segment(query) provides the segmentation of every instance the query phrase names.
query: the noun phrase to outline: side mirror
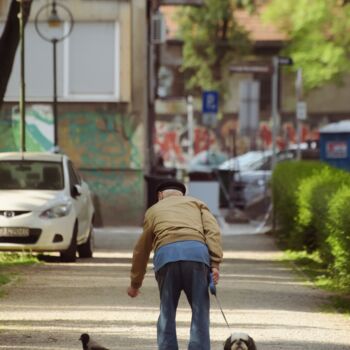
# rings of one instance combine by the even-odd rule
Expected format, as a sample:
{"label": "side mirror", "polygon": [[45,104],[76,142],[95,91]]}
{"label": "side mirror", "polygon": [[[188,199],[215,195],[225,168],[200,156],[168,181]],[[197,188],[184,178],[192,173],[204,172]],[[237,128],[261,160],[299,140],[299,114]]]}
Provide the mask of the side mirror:
{"label": "side mirror", "polygon": [[78,185],[74,185],[73,187],[72,185],[71,192],[71,196],[74,198],[76,198],[81,195],[81,187]]}

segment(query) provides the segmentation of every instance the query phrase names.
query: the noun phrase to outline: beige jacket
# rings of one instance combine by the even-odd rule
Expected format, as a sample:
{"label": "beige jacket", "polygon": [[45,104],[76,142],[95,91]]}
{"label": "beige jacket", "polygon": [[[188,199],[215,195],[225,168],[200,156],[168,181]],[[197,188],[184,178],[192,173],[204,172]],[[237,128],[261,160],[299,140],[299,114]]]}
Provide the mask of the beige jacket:
{"label": "beige jacket", "polygon": [[156,251],[160,247],[167,244],[179,241],[190,240],[196,240],[206,244],[209,251],[211,262],[211,266],[218,268],[222,260],[223,254],[221,244],[221,236],[220,229],[215,218],[204,203],[197,199],[189,196],[170,196],[163,199],[151,207],[146,212],[143,227],[143,231],[134,248],[131,272],[131,286],[135,288],[141,287],[146,270],[150,254],[152,250]]}

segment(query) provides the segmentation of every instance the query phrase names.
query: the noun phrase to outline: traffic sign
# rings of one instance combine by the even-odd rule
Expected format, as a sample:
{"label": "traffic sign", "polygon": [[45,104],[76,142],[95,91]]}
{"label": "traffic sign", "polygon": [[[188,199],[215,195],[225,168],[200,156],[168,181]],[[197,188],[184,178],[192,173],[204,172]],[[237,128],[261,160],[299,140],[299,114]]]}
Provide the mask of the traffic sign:
{"label": "traffic sign", "polygon": [[278,64],[281,65],[293,65],[293,61],[292,58],[288,57],[283,57],[279,56],[278,59]]}
{"label": "traffic sign", "polygon": [[251,73],[270,74],[271,72],[271,67],[267,65],[247,65],[241,64],[243,65],[233,65],[229,67],[230,72],[239,73]]}
{"label": "traffic sign", "polygon": [[307,116],[307,106],[306,102],[300,102],[302,101],[298,102],[297,103],[297,111],[296,109],[297,119],[300,120],[306,120]]}
{"label": "traffic sign", "polygon": [[210,127],[216,127],[217,123],[217,114],[215,113],[204,113],[202,116],[202,121],[203,125]]}
{"label": "traffic sign", "polygon": [[202,95],[202,112],[205,113],[211,114],[212,113],[218,113],[219,105],[219,95],[217,91],[204,91]]}

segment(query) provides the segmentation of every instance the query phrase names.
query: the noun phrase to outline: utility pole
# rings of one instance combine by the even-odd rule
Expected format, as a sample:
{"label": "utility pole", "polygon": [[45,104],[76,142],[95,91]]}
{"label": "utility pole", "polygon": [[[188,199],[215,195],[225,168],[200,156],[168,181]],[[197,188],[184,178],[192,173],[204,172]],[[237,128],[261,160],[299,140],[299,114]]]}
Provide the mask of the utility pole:
{"label": "utility pole", "polygon": [[274,56],[272,59],[272,66],[273,70],[272,75],[272,98],[271,102],[272,124],[272,170],[276,163],[277,144],[276,144],[278,131],[280,124],[278,108],[279,84],[279,66],[284,65],[292,65],[293,61],[290,57],[286,57]]}
{"label": "utility pole", "polygon": [[147,151],[148,159],[146,165],[146,173],[151,174],[154,162],[154,151],[153,147],[154,139],[155,115],[155,102],[157,94],[157,81],[159,53],[158,46],[157,46],[160,42],[154,40],[155,38],[155,31],[160,28],[156,28],[154,20],[154,16],[159,13],[159,8],[160,4],[159,0],[148,0],[147,5],[148,42],[147,45],[148,67],[147,69],[148,73],[148,99],[147,122]]}
{"label": "utility pole", "polygon": [[24,18],[24,0],[18,0],[20,7],[20,12],[18,13],[19,25],[20,54],[20,98],[19,102],[20,118],[20,148],[22,152],[26,152],[25,123],[25,87],[26,89],[25,82],[25,41]]}
{"label": "utility pole", "polygon": [[272,59],[272,65],[273,69],[272,76],[272,99],[271,103],[272,121],[272,169],[273,169],[276,163],[276,148],[277,130],[279,122],[278,113],[278,77],[279,69],[278,58],[279,57],[275,56]]}
{"label": "utility pole", "polygon": [[193,113],[193,96],[189,95],[187,98],[187,113],[188,133],[188,156],[190,161],[193,157],[194,153],[194,147],[193,149],[194,141],[194,118]]}
{"label": "utility pole", "polygon": [[302,70],[300,67],[297,72],[297,75],[295,83],[296,91],[296,97],[297,101],[296,108],[296,115],[297,137],[297,160],[301,160],[301,156],[302,126],[302,120],[306,119],[307,114],[306,109],[307,111],[306,103],[302,101],[303,97],[303,85]]}

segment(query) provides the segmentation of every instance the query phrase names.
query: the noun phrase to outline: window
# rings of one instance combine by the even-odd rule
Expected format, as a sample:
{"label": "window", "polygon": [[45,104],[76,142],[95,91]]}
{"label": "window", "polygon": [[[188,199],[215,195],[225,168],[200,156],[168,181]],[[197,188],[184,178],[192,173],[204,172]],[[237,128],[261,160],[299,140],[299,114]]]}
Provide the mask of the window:
{"label": "window", "polygon": [[[59,101],[118,101],[120,97],[119,85],[120,73],[120,52],[119,23],[111,21],[105,22],[76,22],[70,36],[57,44],[57,96]],[[28,101],[52,101],[53,95],[53,47],[51,43],[44,40],[37,34],[33,23],[28,23],[26,27],[25,57],[26,67],[26,97]],[[4,101],[18,101],[20,81],[20,62],[19,51],[18,49]],[[0,23],[0,34],[3,28],[4,23]]]}
{"label": "window", "polygon": [[119,86],[118,82],[119,72],[119,59],[117,51],[118,45],[118,27],[115,23],[109,22],[107,23],[79,23],[74,29],[70,38],[64,43],[65,47],[65,57],[64,64],[65,70],[64,93],[64,98],[72,99],[77,98],[83,99],[88,98],[100,99],[103,98],[119,98]]}
{"label": "window", "polygon": [[62,164],[57,162],[26,161],[2,161],[0,164],[0,189],[4,189],[9,190],[13,189],[30,190],[36,189],[49,190],[60,190],[64,188],[63,179]]}

